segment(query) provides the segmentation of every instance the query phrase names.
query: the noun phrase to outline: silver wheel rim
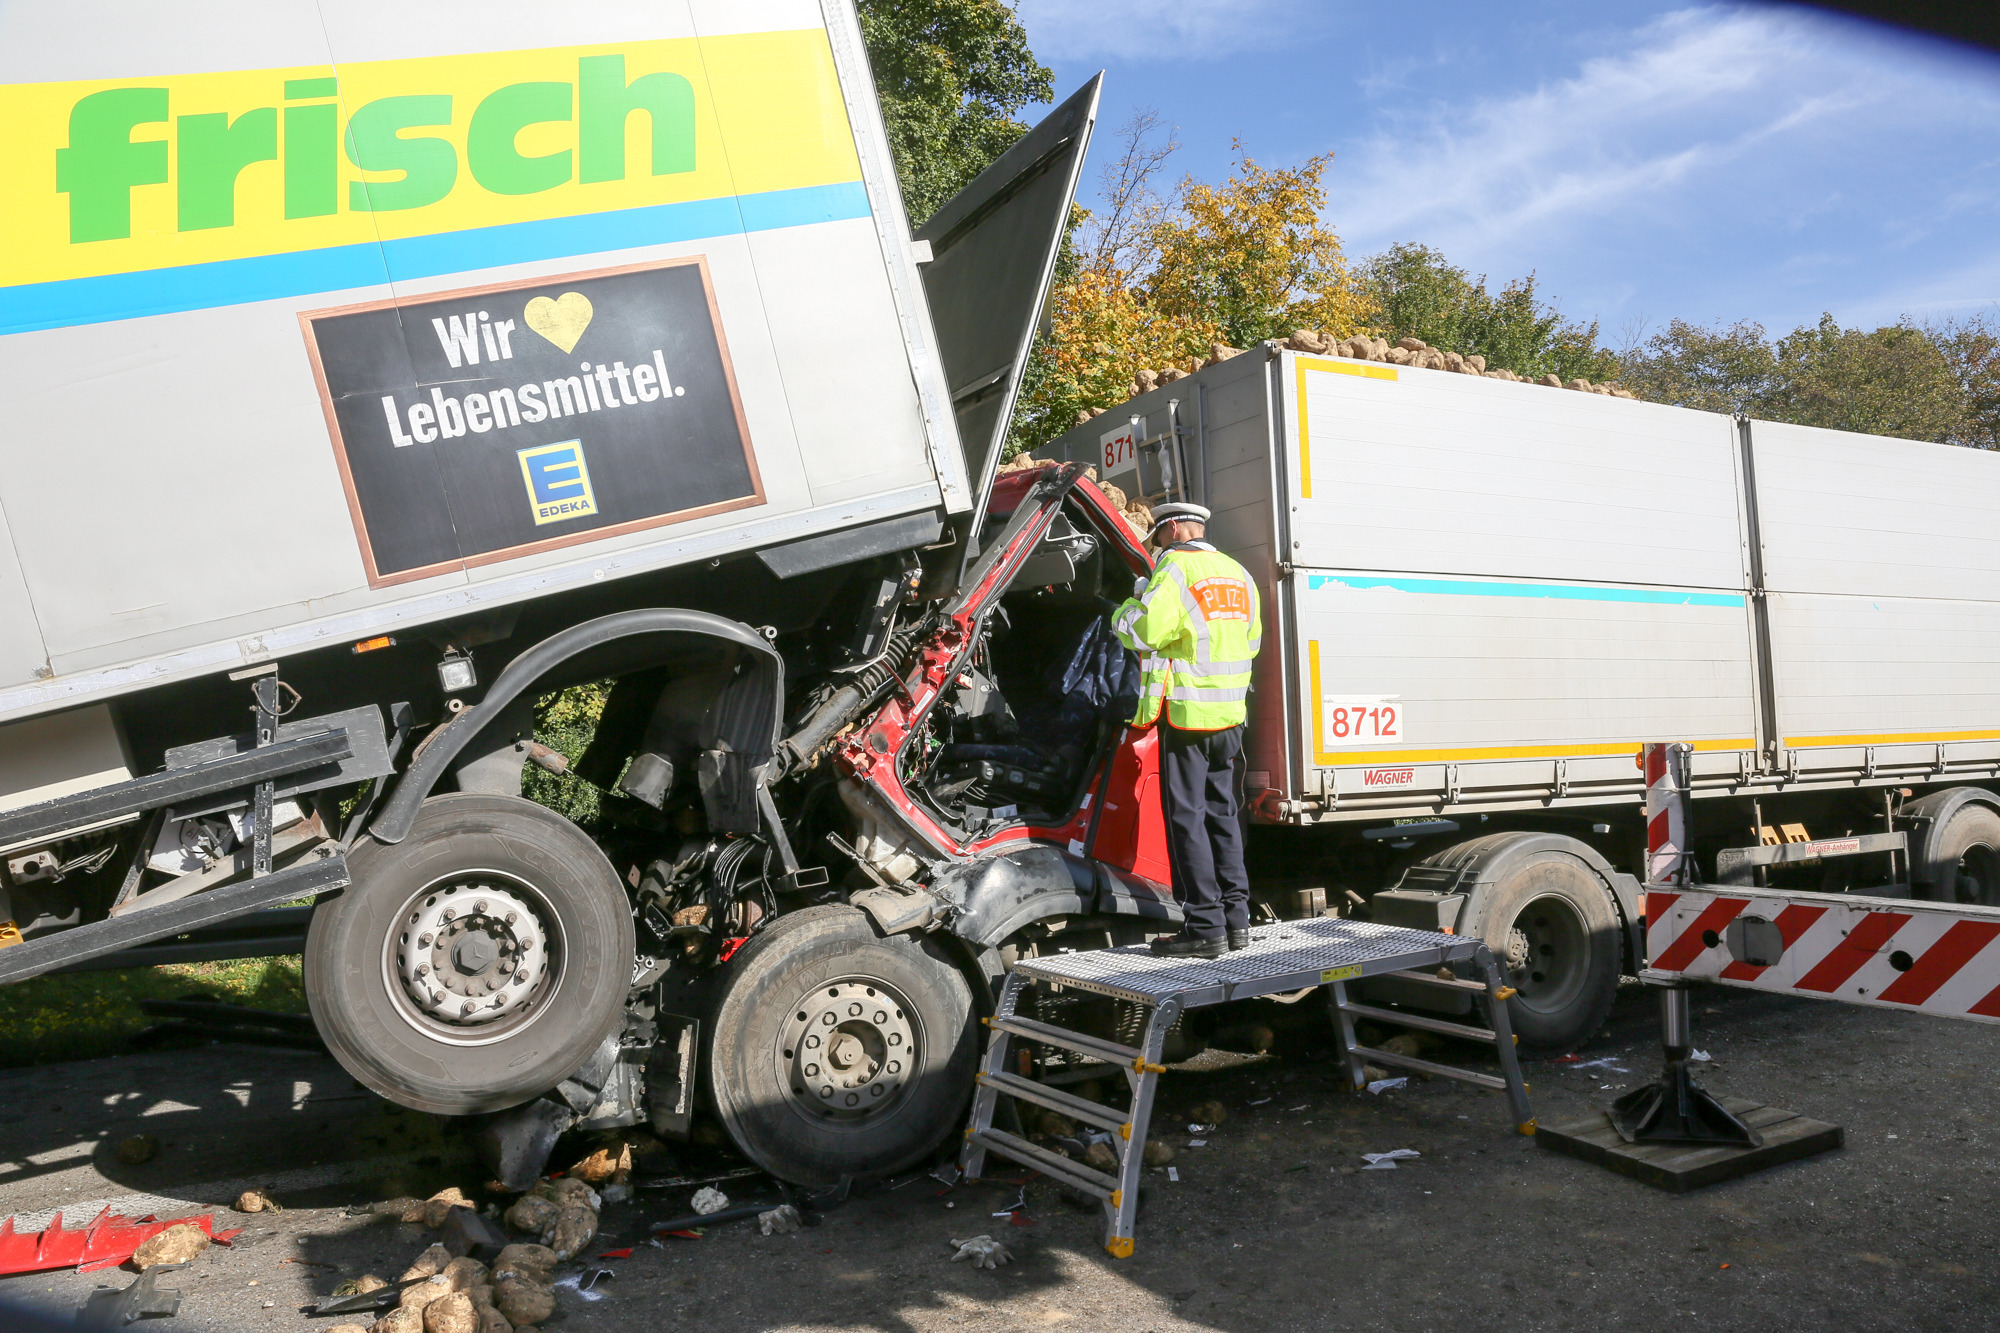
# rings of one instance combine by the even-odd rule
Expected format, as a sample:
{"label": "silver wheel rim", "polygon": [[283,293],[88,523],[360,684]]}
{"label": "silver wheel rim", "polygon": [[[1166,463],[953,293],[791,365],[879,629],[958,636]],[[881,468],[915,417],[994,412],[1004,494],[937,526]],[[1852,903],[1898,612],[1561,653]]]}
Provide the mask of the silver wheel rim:
{"label": "silver wheel rim", "polygon": [[1523,905],[1510,926],[1502,946],[1503,960],[1522,1007],[1540,1013],[1556,1013],[1571,1004],[1587,982],[1590,966],[1589,933],[1575,905],[1560,895],[1544,894]]}
{"label": "silver wheel rim", "polygon": [[383,982],[402,1020],[427,1037],[461,1046],[482,1046],[513,1036],[537,1020],[562,987],[565,953],[559,920],[542,894],[519,876],[478,868],[440,877],[409,897],[391,921],[383,946]]}
{"label": "silver wheel rim", "polygon": [[815,1125],[841,1133],[870,1129],[905,1105],[925,1046],[919,1014],[900,991],[875,977],[850,976],[820,984],[796,998],[779,1026],[773,1053],[778,1079],[794,1112]]}

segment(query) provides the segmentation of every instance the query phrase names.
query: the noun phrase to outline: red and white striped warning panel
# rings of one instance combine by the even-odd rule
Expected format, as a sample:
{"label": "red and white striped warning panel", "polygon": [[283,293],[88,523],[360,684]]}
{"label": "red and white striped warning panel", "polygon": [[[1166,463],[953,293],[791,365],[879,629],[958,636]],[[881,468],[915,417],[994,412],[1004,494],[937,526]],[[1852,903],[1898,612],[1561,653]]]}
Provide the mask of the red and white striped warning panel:
{"label": "red and white striped warning panel", "polygon": [[2000,908],[1834,894],[1648,885],[1646,913],[1649,965],[1642,978],[1656,983],[1683,979],[2000,1023]]}

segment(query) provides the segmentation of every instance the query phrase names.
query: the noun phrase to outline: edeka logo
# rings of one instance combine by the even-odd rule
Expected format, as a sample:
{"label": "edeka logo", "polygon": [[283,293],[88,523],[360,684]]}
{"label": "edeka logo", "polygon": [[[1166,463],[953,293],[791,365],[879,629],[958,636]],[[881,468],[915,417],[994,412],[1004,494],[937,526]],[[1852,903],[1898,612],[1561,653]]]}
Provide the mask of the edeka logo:
{"label": "edeka logo", "polygon": [[593,515],[597,509],[580,441],[571,441],[525,449],[517,452],[536,525]]}
{"label": "edeka logo", "polygon": [[[808,29],[347,64],[0,87],[0,288],[305,252],[372,252],[374,269],[324,261],[339,280],[300,291],[379,284],[399,275],[397,242],[589,215],[839,185],[860,178],[825,32]],[[553,233],[535,238],[551,256],[620,247]]]}

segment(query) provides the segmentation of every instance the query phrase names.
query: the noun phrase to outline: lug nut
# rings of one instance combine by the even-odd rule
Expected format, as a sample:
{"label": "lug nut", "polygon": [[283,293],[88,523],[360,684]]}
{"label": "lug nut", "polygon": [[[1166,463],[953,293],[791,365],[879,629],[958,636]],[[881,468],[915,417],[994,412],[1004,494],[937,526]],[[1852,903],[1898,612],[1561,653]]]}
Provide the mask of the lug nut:
{"label": "lug nut", "polygon": [[507,925],[511,926],[515,924],[517,919],[518,914],[514,912],[509,912],[505,914],[504,920]]}
{"label": "lug nut", "polygon": [[434,942],[434,935],[428,931],[420,935],[418,942],[419,947],[429,948]]}
{"label": "lug nut", "polygon": [[524,968],[515,974],[513,979],[516,984],[526,983],[530,978],[530,971]]}
{"label": "lug nut", "polygon": [[520,941],[520,947],[525,950],[533,947],[535,942],[532,936],[523,935]]}
{"label": "lug nut", "polygon": [[450,908],[445,908],[440,915],[441,922],[449,922],[453,920],[456,914],[454,910]]}
{"label": "lug nut", "polygon": [[415,970],[415,975],[419,977],[423,977],[429,974],[430,968],[427,963],[420,963]]}
{"label": "lug nut", "polygon": [[466,1000],[461,1007],[461,1016],[469,1016],[477,1009],[477,1003],[471,1000]]}
{"label": "lug nut", "polygon": [[472,910],[474,914],[484,914],[487,910],[487,903],[483,900],[479,900],[474,903]]}

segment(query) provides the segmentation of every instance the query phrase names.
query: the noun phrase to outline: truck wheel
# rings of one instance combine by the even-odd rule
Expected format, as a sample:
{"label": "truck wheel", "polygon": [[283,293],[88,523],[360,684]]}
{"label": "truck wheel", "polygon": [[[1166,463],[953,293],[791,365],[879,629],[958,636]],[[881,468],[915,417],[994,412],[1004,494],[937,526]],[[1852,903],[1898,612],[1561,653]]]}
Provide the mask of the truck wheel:
{"label": "truck wheel", "polygon": [[921,1162],[961,1128],[977,1054],[972,989],[935,943],[906,936],[878,938],[862,911],[828,904],[780,917],[737,954],[712,1022],[708,1068],[716,1112],[741,1151],[780,1179],[812,1185],[831,1184],[841,1176],[882,1176]]}
{"label": "truck wheel", "polygon": [[1509,1001],[1509,1017],[1522,1046],[1545,1050],[1567,1049],[1584,1041],[1604,1023],[1615,997],[1622,962],[1617,923],[1603,884],[1579,859],[1561,852],[1543,850],[1512,861],[1483,896],[1483,908],[1474,929],[1508,973],[1508,982],[1518,993]]}
{"label": "truck wheel", "polygon": [[617,875],[595,844],[569,821],[519,797],[452,794],[426,800],[407,839],[391,846],[364,839],[349,856],[353,885],[315,910],[307,938],[304,967],[308,1005],[329,1048],[350,1075],[388,1099],[414,1109],[449,1115],[498,1111],[539,1096],[573,1073],[621,1023],[636,949],[630,907]]}
{"label": "truck wheel", "polygon": [[1930,850],[1938,881],[1930,891],[1940,901],[1991,906],[2000,905],[2000,814],[1985,804],[1968,803],[1960,805],[1931,839]]}

